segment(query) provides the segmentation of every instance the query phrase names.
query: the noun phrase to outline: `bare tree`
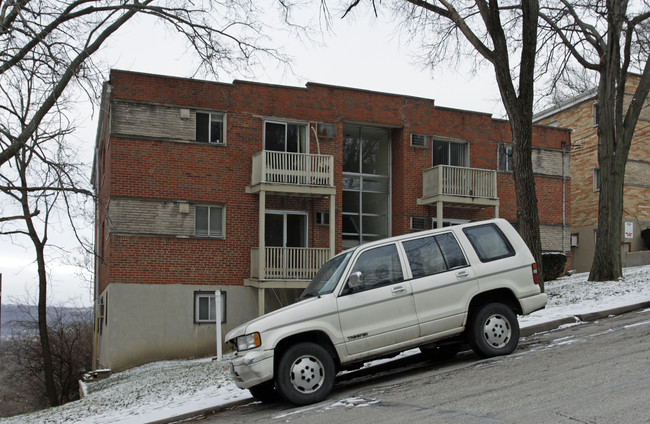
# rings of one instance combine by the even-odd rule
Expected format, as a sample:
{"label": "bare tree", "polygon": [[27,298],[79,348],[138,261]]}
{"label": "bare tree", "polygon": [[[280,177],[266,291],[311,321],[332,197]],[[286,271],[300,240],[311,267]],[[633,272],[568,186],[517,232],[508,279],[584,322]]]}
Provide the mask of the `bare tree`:
{"label": "bare tree", "polygon": [[[65,140],[75,129],[65,109],[73,92],[79,88],[91,94],[98,88],[102,73],[93,63],[93,56],[114,33],[138,15],[151,15],[185,37],[200,59],[200,66],[205,72],[216,74],[221,70],[247,70],[263,56],[286,64],[287,58],[278,51],[268,46],[263,18],[269,4],[260,4],[252,0],[201,0],[194,2],[175,0],[73,0],[61,2],[50,0],[0,0],[0,191],[9,202],[3,200],[0,212],[0,236],[27,236],[35,249],[39,285],[38,322],[44,385],[50,405],[57,405],[63,399],[57,389],[55,360],[49,336],[47,320],[47,286],[46,249],[50,246],[49,231],[52,224],[68,220],[77,235],[72,214],[75,209],[71,204],[77,196],[92,196],[80,166],[65,144]],[[291,2],[272,2],[278,7],[284,19],[290,20]]]}
{"label": "bare tree", "polygon": [[[13,157],[11,172],[0,173],[0,192],[5,204],[13,202],[16,210],[20,211],[19,218],[4,221],[0,227],[0,235],[9,236],[27,236],[33,245],[37,264],[39,294],[38,299],[38,324],[43,381],[51,405],[58,405],[61,399],[60,392],[55,381],[55,372],[47,321],[47,295],[48,281],[46,263],[46,249],[49,243],[49,231],[53,220],[60,220],[60,215],[70,217],[79,206],[81,200],[77,196],[92,196],[80,165],[73,162],[71,150],[64,144],[64,139],[70,130],[69,126],[60,121],[41,122],[41,127],[34,132],[27,146]],[[11,111],[17,115],[26,115],[26,108],[18,108]],[[66,116],[61,113],[58,117]]]}
{"label": "bare tree", "polygon": [[[59,405],[79,398],[78,382],[84,372],[90,369],[92,357],[92,340],[93,324],[92,309],[74,307],[51,307],[48,311],[49,320],[48,332],[51,343],[51,354],[53,361],[53,373]],[[35,402],[43,407],[51,404],[45,385],[41,345],[34,335],[38,333],[39,319],[29,305],[21,305],[26,319],[14,323],[14,327],[18,330],[12,339],[6,357],[13,364],[12,386],[19,391],[28,403]]]}
{"label": "bare tree", "polygon": [[[513,162],[517,207],[518,229],[534,256],[540,269],[542,265],[542,252],[536,191],[532,165],[532,120],[534,101],[534,85],[536,74],[537,35],[539,6],[537,0],[508,1],[490,0],[397,0],[392,3],[394,13],[402,19],[401,25],[408,30],[411,38],[420,42],[425,52],[425,62],[433,67],[444,61],[478,56],[493,68],[503,103],[509,118],[513,141]],[[356,0],[348,6],[346,14],[356,7],[362,0]],[[378,5],[375,0],[370,1],[376,12]]]}
{"label": "bare tree", "polygon": [[[265,5],[251,0],[201,0],[194,2],[175,0],[105,0],[74,0],[61,2],[52,0],[0,0],[0,104],[0,110],[15,107],[14,103],[22,100],[26,90],[23,78],[27,71],[34,72],[30,90],[30,110],[25,122],[18,122],[5,115],[0,115],[0,168],[21,150],[72,83],[90,82],[89,88],[93,88],[95,71],[91,59],[109,37],[137,15],[145,14],[154,16],[185,36],[198,55],[205,70],[215,72],[226,67],[234,69],[250,67],[262,54],[284,62],[286,58],[277,51],[266,46],[261,17]],[[288,2],[276,2],[278,6],[288,19]]]}
{"label": "bare tree", "polygon": [[[620,247],[622,232],[623,190],[626,162],[640,113],[646,101],[650,87],[650,47],[648,27],[650,18],[650,7],[646,1],[604,0],[588,0],[580,2],[561,0],[549,2],[542,7],[540,15],[544,24],[542,31],[554,51],[560,50],[558,63],[562,65],[556,73],[562,75],[580,68],[598,76],[598,98],[599,112],[598,135],[598,159],[600,170],[600,183],[597,238],[594,258],[589,277],[591,281],[616,280],[622,276],[622,265]],[[631,88],[628,82],[629,72],[638,72],[639,81],[631,96],[625,92]]]}

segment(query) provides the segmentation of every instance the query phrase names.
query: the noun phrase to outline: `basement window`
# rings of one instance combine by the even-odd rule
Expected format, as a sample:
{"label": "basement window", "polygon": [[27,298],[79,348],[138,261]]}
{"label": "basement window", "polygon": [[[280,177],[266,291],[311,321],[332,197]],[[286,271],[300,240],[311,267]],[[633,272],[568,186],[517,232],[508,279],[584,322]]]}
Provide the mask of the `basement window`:
{"label": "basement window", "polygon": [[[217,314],[216,300],[215,291],[198,291],[194,293],[194,323],[215,323]],[[220,323],[226,323],[226,292],[221,291],[221,316]]]}
{"label": "basement window", "polygon": [[206,143],[225,145],[225,130],[224,132],[225,114],[221,113],[214,113],[196,112],[196,141]]}

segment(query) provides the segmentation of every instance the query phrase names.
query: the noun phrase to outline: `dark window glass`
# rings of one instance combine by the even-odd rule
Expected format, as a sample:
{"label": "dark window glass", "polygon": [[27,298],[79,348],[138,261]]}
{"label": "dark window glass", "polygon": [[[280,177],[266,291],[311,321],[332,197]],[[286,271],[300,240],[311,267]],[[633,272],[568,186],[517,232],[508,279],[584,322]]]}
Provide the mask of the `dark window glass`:
{"label": "dark window glass", "polygon": [[450,233],[446,233],[435,237],[438,243],[445,259],[448,269],[452,269],[467,266],[467,262],[459,245],[455,237]]}
{"label": "dark window glass", "polygon": [[403,243],[409,262],[412,272],[413,278],[419,278],[439,273],[445,271],[446,267],[442,253],[438,244],[433,236],[408,241]]}
{"label": "dark window glass", "polygon": [[454,236],[450,233],[441,234],[441,235],[425,237],[414,240],[407,241],[403,243],[409,262],[414,279],[439,273],[450,269],[467,266],[467,262],[459,245]]}
{"label": "dark window glass", "polygon": [[468,227],[463,230],[482,262],[487,262],[511,256],[514,256],[515,252],[509,242],[495,224],[486,224],[472,227]]}
{"label": "dark window glass", "polygon": [[267,122],[265,126],[265,150],[276,151],[285,152],[286,125],[285,124]]}
{"label": "dark window glass", "polygon": [[196,141],[208,143],[209,139],[209,129],[210,113],[198,113],[197,111],[196,118]]}
{"label": "dark window glass", "polygon": [[197,236],[224,237],[223,224],[223,215],[224,211],[223,207],[195,206],[195,235]]}
{"label": "dark window glass", "polygon": [[221,115],[213,115],[211,123],[210,140],[211,143],[215,143],[219,144],[223,143],[223,139],[222,135],[223,129],[223,123]]}
{"label": "dark window glass", "polygon": [[401,265],[397,251],[396,246],[393,244],[369,250],[361,254],[354,266],[352,272],[360,271],[363,276],[363,284],[364,290],[366,290],[393,284],[398,283],[404,280]]}

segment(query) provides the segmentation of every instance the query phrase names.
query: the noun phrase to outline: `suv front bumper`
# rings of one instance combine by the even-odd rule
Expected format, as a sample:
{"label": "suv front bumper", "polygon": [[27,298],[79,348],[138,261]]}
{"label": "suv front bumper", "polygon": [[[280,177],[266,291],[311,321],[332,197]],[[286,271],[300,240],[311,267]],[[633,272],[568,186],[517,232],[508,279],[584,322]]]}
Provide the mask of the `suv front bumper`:
{"label": "suv front bumper", "polygon": [[242,356],[235,357],[231,362],[231,376],[238,388],[246,389],[264,382],[273,379],[273,350],[266,351],[254,351],[248,352]]}

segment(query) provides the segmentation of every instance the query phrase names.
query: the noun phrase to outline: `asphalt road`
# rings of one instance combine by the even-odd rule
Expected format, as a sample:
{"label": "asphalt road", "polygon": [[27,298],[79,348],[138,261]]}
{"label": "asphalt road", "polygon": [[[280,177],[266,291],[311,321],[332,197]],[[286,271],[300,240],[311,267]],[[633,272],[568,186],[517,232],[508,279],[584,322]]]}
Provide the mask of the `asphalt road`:
{"label": "asphalt road", "polygon": [[357,371],[340,378],[328,399],[318,404],[302,407],[281,403],[268,405],[257,403],[243,405],[198,419],[200,423],[348,423],[529,423],[604,423],[650,423],[650,309],[522,338],[518,349],[509,356],[482,360],[470,352],[462,352],[454,360],[443,363],[433,363],[418,355],[393,361],[378,367]]}

